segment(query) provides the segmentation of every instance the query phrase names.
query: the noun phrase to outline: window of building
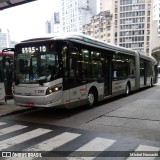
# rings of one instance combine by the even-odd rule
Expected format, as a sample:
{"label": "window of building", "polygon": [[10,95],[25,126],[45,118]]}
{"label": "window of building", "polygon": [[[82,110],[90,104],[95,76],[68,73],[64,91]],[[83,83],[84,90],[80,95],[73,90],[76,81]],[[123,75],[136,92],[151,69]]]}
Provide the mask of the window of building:
{"label": "window of building", "polygon": [[115,8],[115,13],[119,12],[118,11],[118,8]]}

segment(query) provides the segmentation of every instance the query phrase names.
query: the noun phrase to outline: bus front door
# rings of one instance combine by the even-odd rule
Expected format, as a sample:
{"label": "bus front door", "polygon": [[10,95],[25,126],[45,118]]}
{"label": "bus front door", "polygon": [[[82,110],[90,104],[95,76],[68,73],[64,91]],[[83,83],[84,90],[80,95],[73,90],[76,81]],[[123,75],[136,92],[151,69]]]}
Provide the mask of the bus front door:
{"label": "bus front door", "polygon": [[107,56],[109,57],[104,57],[103,69],[104,75],[104,95],[107,96],[111,95],[112,93],[112,76],[111,72],[112,68],[111,69],[112,66],[111,57]]}

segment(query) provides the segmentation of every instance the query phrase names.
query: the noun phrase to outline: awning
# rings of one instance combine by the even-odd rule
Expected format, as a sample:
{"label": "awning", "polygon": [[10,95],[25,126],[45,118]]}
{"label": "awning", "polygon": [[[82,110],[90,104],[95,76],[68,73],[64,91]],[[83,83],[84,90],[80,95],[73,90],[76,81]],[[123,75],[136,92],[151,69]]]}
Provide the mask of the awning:
{"label": "awning", "polygon": [[36,0],[0,0],[0,10],[6,9],[12,7],[23,4],[31,2]]}

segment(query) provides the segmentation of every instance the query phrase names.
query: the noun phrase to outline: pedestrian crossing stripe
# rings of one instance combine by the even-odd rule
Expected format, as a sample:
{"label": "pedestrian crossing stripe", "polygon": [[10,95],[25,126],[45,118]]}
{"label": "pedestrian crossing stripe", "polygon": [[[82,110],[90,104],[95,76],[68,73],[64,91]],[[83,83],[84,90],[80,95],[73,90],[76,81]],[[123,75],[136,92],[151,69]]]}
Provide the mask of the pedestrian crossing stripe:
{"label": "pedestrian crossing stripe", "polygon": [[5,128],[0,130],[0,135],[2,135],[16,131],[22,129],[26,128],[28,126],[20,125],[13,125],[13,126]]}
{"label": "pedestrian crossing stripe", "polygon": [[[153,152],[151,151],[156,152],[160,151],[160,148],[151,146],[144,145],[140,145],[134,150],[136,151],[140,151],[145,152],[143,151],[148,151]],[[145,160],[143,159],[148,160],[153,160],[156,158],[154,157],[130,157],[126,160]]]}
{"label": "pedestrian crossing stripe", "polygon": [[40,128],[36,129],[22,134],[16,136],[2,141],[0,141],[0,150],[3,150],[8,148],[12,146],[26,141],[39,136],[47,133],[51,131],[52,131],[52,130]]}
{"label": "pedestrian crossing stripe", "polygon": [[[97,137],[96,138],[92,140],[88,143],[84,145],[75,151],[94,151],[92,152],[97,151],[101,151],[101,152],[105,150],[111,146],[111,145],[117,141],[109,139]],[[97,157],[85,157],[81,156],[83,157],[79,157],[79,159],[88,160],[92,160],[96,158]],[[70,156],[71,157],[66,158],[69,160],[75,160],[78,158],[76,157],[72,157],[72,153]]]}
{"label": "pedestrian crossing stripe", "polygon": [[109,147],[114,143],[117,141],[109,139],[97,137],[85,145],[79,148],[77,151],[101,151]]}
{"label": "pedestrian crossing stripe", "polygon": [[57,136],[42,142],[29,148],[26,150],[24,151],[50,151],[59,147],[66,143],[71,141],[76,138],[80,136],[82,134],[79,134],[66,132],[64,133],[63,133]]}
{"label": "pedestrian crossing stripe", "polygon": [[160,149],[160,148],[156,147],[149,146],[143,145],[139,145],[135,151],[159,151]]}

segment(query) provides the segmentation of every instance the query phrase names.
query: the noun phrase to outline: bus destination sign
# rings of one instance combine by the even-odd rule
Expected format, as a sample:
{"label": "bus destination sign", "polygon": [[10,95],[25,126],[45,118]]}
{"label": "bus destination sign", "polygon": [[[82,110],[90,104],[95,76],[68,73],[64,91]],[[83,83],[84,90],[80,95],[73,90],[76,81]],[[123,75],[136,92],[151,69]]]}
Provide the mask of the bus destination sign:
{"label": "bus destination sign", "polygon": [[39,46],[37,47],[33,46],[35,47],[23,47],[21,50],[23,54],[28,53],[30,53],[34,54],[36,52],[46,52],[47,50],[47,46]]}

